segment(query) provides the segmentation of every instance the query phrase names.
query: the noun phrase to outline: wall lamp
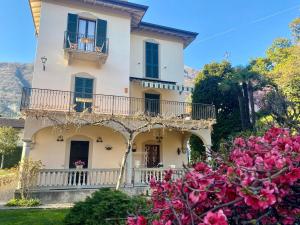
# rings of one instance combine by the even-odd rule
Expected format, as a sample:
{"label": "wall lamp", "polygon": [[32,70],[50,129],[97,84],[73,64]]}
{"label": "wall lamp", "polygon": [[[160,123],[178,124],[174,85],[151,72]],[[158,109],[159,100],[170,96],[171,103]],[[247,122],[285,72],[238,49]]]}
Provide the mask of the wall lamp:
{"label": "wall lamp", "polygon": [[43,71],[45,71],[46,66],[45,68],[47,60],[47,59],[44,55],[42,58],[41,56],[41,60],[43,65]]}
{"label": "wall lamp", "polygon": [[63,136],[61,135],[60,134],[57,138],[57,142],[63,142],[64,140]]}
{"label": "wall lamp", "polygon": [[99,136],[96,140],[97,143],[102,143],[103,141],[102,137]]}

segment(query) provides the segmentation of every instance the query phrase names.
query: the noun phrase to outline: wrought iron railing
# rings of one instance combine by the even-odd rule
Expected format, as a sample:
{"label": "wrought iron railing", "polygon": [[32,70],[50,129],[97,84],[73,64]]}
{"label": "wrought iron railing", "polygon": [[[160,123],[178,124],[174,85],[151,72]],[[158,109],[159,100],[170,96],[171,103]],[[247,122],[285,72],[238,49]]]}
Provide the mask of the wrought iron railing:
{"label": "wrought iron railing", "polygon": [[96,36],[95,35],[91,35],[79,33],[75,33],[66,31],[64,37],[64,49],[67,49],[75,51],[86,52],[94,52],[100,54],[108,54],[109,46],[109,40],[106,38],[96,40]]}
{"label": "wrought iron railing", "polygon": [[206,120],[211,120],[215,119],[215,108],[213,105],[197,103],[192,103],[162,100],[139,98],[120,96],[85,93],[79,93],[67,91],[31,88],[23,88],[21,102],[21,110],[38,110],[70,112],[80,112],[84,111],[102,114],[132,116],[136,115],[159,116],[163,118],[180,118],[188,120],[192,119],[197,120],[203,119]]}

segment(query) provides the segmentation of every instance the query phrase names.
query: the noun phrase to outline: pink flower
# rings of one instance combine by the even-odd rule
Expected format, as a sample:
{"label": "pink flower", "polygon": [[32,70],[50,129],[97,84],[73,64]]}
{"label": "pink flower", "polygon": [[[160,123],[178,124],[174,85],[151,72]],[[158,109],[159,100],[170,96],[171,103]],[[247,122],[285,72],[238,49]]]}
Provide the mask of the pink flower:
{"label": "pink flower", "polygon": [[207,196],[206,192],[194,191],[192,191],[189,195],[189,199],[190,199],[192,203],[196,203],[201,202],[205,200]]}
{"label": "pink flower", "polygon": [[293,183],[300,179],[300,168],[293,168],[290,172],[286,174],[286,179],[291,183]]}
{"label": "pink flower", "polygon": [[208,212],[206,216],[204,218],[204,224],[207,225],[228,225],[227,218],[224,213],[223,210],[219,210],[219,211],[215,213],[212,212]]}
{"label": "pink flower", "polygon": [[246,143],[244,139],[239,137],[240,138],[236,138],[234,141],[234,144],[240,147],[245,147],[246,145]]}
{"label": "pink flower", "polygon": [[143,216],[139,216],[136,218],[132,217],[128,217],[127,220],[127,224],[130,225],[147,225],[147,221]]}

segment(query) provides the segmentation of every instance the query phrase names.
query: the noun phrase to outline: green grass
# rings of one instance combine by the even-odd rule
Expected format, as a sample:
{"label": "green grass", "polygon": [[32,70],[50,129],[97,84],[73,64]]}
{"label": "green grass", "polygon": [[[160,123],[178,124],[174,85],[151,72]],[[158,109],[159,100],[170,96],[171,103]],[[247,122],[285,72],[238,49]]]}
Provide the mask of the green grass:
{"label": "green grass", "polygon": [[19,209],[15,210],[0,210],[0,224],[3,225],[61,225],[63,224],[63,220],[66,214],[68,213],[69,209]]}

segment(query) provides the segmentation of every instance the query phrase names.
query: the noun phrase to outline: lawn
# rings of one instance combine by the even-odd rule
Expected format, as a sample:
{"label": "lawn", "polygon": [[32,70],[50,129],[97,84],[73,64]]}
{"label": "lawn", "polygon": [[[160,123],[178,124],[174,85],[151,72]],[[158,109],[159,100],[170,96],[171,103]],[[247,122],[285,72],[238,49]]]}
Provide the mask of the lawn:
{"label": "lawn", "polygon": [[63,220],[69,209],[20,209],[16,210],[0,210],[0,224],[3,225],[59,225],[63,224]]}

